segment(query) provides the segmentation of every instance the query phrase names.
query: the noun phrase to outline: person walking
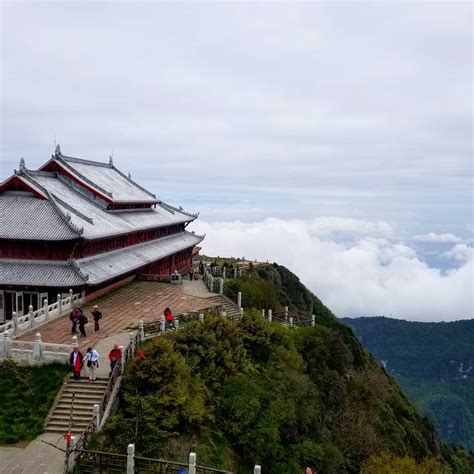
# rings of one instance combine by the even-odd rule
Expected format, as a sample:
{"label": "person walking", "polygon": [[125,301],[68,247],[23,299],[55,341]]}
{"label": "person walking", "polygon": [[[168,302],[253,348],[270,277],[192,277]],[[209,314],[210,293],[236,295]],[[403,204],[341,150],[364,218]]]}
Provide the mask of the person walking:
{"label": "person walking", "polygon": [[91,312],[93,316],[94,322],[94,330],[93,332],[99,331],[99,320],[102,319],[102,314],[97,305],[94,305],[92,310]]}
{"label": "person walking", "polygon": [[79,316],[80,310],[79,308],[74,308],[69,317],[71,322],[72,322],[71,333],[73,335],[77,334],[77,324],[79,320]]}
{"label": "person walking", "polygon": [[109,354],[110,366],[110,372],[109,377],[111,376],[115,367],[117,363],[122,357],[122,353],[118,345],[119,344],[114,344],[114,346],[112,350],[111,350]]}
{"label": "person walking", "polygon": [[74,347],[73,351],[71,352],[69,360],[72,370],[74,379],[77,380],[81,379],[80,378],[80,374],[83,364],[83,356],[81,352],[79,351],[78,347]]}
{"label": "person walking", "polygon": [[88,322],[88,320],[87,318],[82,311],[81,309],[79,315],[78,319],[79,329],[82,336],[86,337],[85,326]]}
{"label": "person walking", "polygon": [[98,362],[100,358],[98,352],[94,349],[90,347],[87,350],[86,356],[85,356],[84,360],[86,363],[88,369],[89,379],[91,381],[95,381],[96,379],[96,372],[99,365]]}

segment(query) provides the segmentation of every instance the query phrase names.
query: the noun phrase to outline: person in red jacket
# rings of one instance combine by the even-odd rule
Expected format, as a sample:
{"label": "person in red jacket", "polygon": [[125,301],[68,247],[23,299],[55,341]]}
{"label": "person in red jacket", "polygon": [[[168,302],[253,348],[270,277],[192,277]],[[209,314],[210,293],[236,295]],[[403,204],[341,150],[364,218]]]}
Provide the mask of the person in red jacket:
{"label": "person in red jacket", "polygon": [[174,317],[169,307],[168,307],[164,310],[164,314],[167,324],[172,325],[174,318]]}
{"label": "person in red jacket", "polygon": [[109,377],[111,376],[116,364],[120,359],[121,361],[122,354],[121,350],[117,344],[115,344],[113,348],[110,352],[109,354],[110,366],[111,370],[110,371]]}
{"label": "person in red jacket", "polygon": [[83,364],[83,356],[81,352],[79,351],[78,347],[75,347],[71,353],[70,355],[70,359],[69,359],[73,374],[74,379],[79,380],[80,378],[80,374]]}

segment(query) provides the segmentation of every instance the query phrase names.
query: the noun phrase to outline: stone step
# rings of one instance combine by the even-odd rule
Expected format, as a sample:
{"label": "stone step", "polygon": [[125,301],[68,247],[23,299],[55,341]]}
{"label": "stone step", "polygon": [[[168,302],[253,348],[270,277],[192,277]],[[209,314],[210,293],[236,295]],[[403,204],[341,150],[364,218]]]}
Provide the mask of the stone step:
{"label": "stone step", "polygon": [[[54,429],[62,431],[66,431],[70,425],[70,420],[68,419],[66,420],[55,420],[48,424],[47,429]],[[73,427],[80,428],[82,432],[92,421],[92,416],[90,419],[78,420],[72,420],[71,426]]]}
{"label": "stone step", "polygon": [[[74,409],[80,410],[87,409],[92,406],[96,404],[100,404],[102,400],[96,400],[98,399],[94,400],[83,400],[79,401],[75,400],[74,405]],[[58,409],[64,410],[66,409],[71,410],[71,400],[66,400],[62,401],[62,399],[55,408],[55,410]]]}
{"label": "stone step", "polygon": [[[55,424],[49,425],[45,428],[45,432],[67,433],[69,430],[69,423],[66,423],[62,424]],[[72,424],[71,427],[71,432],[76,435],[80,435],[89,425],[89,423],[87,424],[75,424],[77,425]]]}
{"label": "stone step", "polygon": [[83,393],[81,394],[75,393],[73,398],[73,393],[63,394],[58,402],[62,402],[71,403],[74,397],[74,402],[88,402],[95,403],[102,400],[104,393],[97,393],[89,394]]}
{"label": "stone step", "polygon": [[76,396],[89,395],[93,396],[102,395],[105,393],[106,389],[105,388],[101,388],[97,387],[99,388],[83,389],[70,389],[66,388],[63,392],[63,395],[70,395],[75,394]]}
{"label": "stone step", "polygon": [[58,416],[63,416],[65,415],[70,416],[72,411],[74,417],[75,416],[88,416],[92,414],[93,410],[93,404],[92,406],[76,407],[72,410],[70,408],[64,407],[57,407],[54,411],[51,418]]}
{"label": "stone step", "polygon": [[82,388],[97,387],[105,387],[108,385],[109,379],[97,379],[94,381],[89,381],[87,378],[87,381],[75,382],[70,381],[65,385],[68,387],[72,387],[82,389]]}
{"label": "stone step", "polygon": [[[73,416],[72,419],[72,423],[75,424],[89,424],[93,417],[91,412],[89,415],[77,416]],[[53,415],[48,425],[49,426],[52,424],[60,423],[64,422],[65,423],[69,423],[69,420],[71,420],[70,414],[64,414],[64,416],[55,416]]]}

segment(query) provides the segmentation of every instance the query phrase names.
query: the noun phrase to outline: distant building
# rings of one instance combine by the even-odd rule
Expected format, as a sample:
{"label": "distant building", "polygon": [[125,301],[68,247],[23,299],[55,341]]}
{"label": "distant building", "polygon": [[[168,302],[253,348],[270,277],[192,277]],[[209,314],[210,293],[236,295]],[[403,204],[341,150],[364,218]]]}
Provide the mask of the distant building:
{"label": "distant building", "polygon": [[174,270],[187,271],[192,263],[193,248],[204,238],[186,231],[186,226],[198,216],[166,204],[116,168],[111,157],[109,163],[104,163],[69,157],[62,154],[58,144],[54,156],[36,171],[28,170],[22,158],[18,171],[0,185],[0,322],[10,319],[13,311],[20,315],[26,313],[30,304],[36,310],[44,300],[55,301],[57,293],[66,293],[72,288],[75,292],[85,290],[87,294],[100,294],[131,280],[138,274],[170,275]]}

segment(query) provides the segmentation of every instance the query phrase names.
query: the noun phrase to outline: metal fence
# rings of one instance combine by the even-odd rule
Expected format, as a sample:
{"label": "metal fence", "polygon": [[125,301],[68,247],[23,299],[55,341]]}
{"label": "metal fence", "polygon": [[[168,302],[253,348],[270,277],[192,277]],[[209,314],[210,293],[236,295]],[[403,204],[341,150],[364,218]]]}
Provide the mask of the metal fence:
{"label": "metal fence", "polygon": [[74,468],[74,472],[80,474],[90,474],[122,473],[127,472],[127,455],[95,451],[90,451],[80,449],[82,450],[76,450],[77,455],[76,464]]}

